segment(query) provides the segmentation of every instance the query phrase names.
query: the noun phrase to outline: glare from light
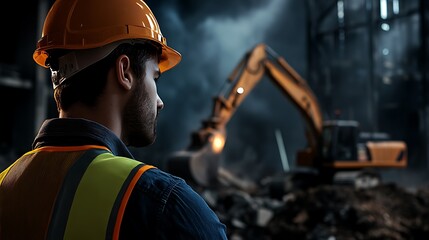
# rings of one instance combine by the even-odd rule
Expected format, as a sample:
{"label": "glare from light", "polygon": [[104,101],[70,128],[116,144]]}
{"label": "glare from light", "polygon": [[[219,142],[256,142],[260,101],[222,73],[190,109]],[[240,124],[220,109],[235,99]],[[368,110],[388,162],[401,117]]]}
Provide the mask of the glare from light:
{"label": "glare from light", "polygon": [[395,14],[399,14],[399,8],[400,10],[399,4],[399,0],[393,0],[393,13]]}
{"label": "glare from light", "polygon": [[385,48],[382,50],[382,54],[384,55],[388,55],[389,53],[389,49]]}
{"label": "glare from light", "polygon": [[388,85],[392,84],[392,79],[388,76],[383,76],[382,80],[384,84]]}
{"label": "glare from light", "polygon": [[341,0],[339,0],[337,3],[337,7],[338,11],[337,9],[338,12],[337,13],[338,19],[342,20],[344,17],[344,2]]}
{"label": "glare from light", "polygon": [[236,92],[239,94],[245,93],[244,92],[244,88],[242,87],[238,87],[240,88],[237,88]]}
{"label": "glare from light", "polygon": [[386,19],[388,14],[387,11],[387,0],[380,0],[380,16],[382,19]]}
{"label": "glare from light", "polygon": [[390,29],[390,25],[386,23],[382,23],[384,24],[381,24],[381,29],[385,31],[389,31]]}
{"label": "glare from light", "polygon": [[222,134],[215,134],[212,139],[212,149],[214,153],[220,153],[223,149],[225,143],[225,139]]}
{"label": "glare from light", "polygon": [[152,18],[153,17],[148,14],[146,14],[146,16],[150,25],[150,29],[154,29],[154,23]]}

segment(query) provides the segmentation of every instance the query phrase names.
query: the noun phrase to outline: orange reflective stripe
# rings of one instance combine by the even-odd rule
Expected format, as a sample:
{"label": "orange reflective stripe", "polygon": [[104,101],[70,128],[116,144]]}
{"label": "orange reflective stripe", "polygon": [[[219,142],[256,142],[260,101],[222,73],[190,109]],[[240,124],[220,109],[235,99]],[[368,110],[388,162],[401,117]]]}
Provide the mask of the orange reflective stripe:
{"label": "orange reflective stripe", "polygon": [[114,240],[120,239],[119,238],[119,233],[122,221],[126,206],[132,191],[138,180],[143,173],[150,169],[155,168],[154,166],[150,165],[144,165],[144,166],[140,168],[134,176],[127,188],[120,205],[117,216],[114,228],[113,237]]}
{"label": "orange reflective stripe", "polygon": [[102,149],[111,152],[108,148],[104,146],[94,145],[83,145],[81,146],[48,146],[37,148],[24,154],[25,155],[31,154],[42,151],[47,152],[53,152],[72,151],[79,151],[93,149]]}

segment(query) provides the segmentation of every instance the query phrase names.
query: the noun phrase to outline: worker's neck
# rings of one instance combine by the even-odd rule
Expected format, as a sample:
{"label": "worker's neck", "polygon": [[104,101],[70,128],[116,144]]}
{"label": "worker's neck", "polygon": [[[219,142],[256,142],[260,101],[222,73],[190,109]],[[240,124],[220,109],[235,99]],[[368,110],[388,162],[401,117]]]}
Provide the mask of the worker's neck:
{"label": "worker's neck", "polygon": [[120,115],[115,113],[114,109],[109,109],[106,107],[99,107],[101,106],[93,107],[89,107],[84,105],[80,103],[77,103],[72,106],[66,111],[60,109],[59,116],[61,118],[80,118],[90,120],[98,123],[106,127],[112,131],[116,136],[120,137],[122,132]]}

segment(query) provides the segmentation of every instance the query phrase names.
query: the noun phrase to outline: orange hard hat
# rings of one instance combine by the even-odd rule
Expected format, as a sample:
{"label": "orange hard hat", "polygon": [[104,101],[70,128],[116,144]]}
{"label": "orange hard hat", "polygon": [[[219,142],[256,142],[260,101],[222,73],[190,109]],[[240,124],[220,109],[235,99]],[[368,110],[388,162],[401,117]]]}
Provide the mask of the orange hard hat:
{"label": "orange hard hat", "polygon": [[119,41],[146,39],[159,43],[162,47],[162,53],[159,64],[160,71],[164,72],[170,69],[179,63],[181,59],[180,53],[168,46],[166,40],[162,34],[158,23],[153,13],[143,0],[56,0],[46,17],[43,28],[41,39],[37,42],[37,47],[33,55],[35,62],[43,67],[48,68],[46,61],[49,55],[49,51],[55,49],[82,50],[92,49],[105,46]]}

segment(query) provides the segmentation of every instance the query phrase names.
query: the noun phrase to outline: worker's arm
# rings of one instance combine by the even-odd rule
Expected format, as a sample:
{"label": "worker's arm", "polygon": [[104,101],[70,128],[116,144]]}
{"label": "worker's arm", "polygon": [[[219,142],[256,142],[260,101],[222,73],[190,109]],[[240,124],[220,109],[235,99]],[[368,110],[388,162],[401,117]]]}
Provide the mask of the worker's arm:
{"label": "worker's arm", "polygon": [[183,183],[179,183],[173,188],[165,209],[161,217],[161,224],[165,225],[167,232],[164,239],[184,239],[191,240],[189,239],[219,240],[227,239],[225,225],[220,222],[219,219],[202,198],[187,185]]}
{"label": "worker's arm", "polygon": [[157,239],[194,240],[198,239],[205,240],[223,240],[227,239],[225,225],[220,222],[219,219],[206,203],[203,198],[181,179],[173,176],[158,169],[152,169],[145,172],[137,184],[128,203],[121,229],[121,239]]}

